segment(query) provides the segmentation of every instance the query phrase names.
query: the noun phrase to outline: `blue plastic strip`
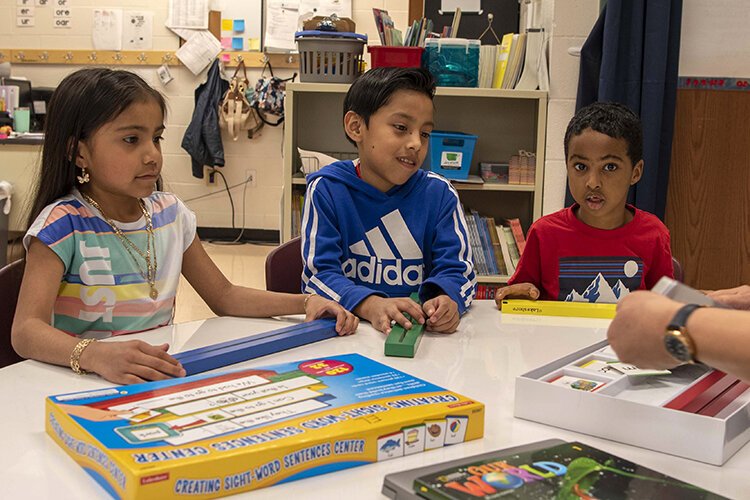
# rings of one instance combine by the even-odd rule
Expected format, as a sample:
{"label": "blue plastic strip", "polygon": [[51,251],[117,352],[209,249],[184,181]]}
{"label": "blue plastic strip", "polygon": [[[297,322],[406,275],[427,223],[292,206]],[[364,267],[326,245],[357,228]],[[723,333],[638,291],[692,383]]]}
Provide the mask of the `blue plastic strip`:
{"label": "blue plastic strip", "polygon": [[177,354],[176,356],[186,356],[190,353],[198,354],[221,350],[234,345],[240,345],[250,341],[256,341],[260,339],[277,337],[288,332],[305,330],[309,329],[335,327],[335,319],[320,319],[310,322],[297,324],[282,328],[256,334],[206,346]]}
{"label": "blue plastic strip", "polygon": [[191,375],[271,354],[310,343],[332,338],[337,336],[334,319],[324,319],[285,328],[192,350],[173,355],[181,363],[187,374]]}
{"label": "blue plastic strip", "polygon": [[250,344],[259,344],[269,341],[273,341],[286,338],[291,334],[295,334],[303,335],[307,332],[315,332],[321,330],[335,330],[335,320],[317,320],[313,322],[305,323],[253,335],[183,352],[175,355],[176,359],[186,360],[224,353],[232,350],[240,349]]}

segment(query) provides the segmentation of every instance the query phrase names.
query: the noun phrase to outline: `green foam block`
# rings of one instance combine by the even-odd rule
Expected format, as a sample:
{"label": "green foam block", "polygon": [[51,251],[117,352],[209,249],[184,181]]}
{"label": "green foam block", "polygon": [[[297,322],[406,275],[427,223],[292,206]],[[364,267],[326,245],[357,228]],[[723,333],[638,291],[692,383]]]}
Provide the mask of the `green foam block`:
{"label": "green foam block", "polygon": [[[386,338],[384,354],[387,356],[406,357],[413,358],[415,355],[422,337],[424,329],[424,325],[415,321],[407,313],[405,315],[413,325],[411,329],[406,330],[400,325],[396,324]],[[412,301],[419,303],[418,294],[411,294]]]}

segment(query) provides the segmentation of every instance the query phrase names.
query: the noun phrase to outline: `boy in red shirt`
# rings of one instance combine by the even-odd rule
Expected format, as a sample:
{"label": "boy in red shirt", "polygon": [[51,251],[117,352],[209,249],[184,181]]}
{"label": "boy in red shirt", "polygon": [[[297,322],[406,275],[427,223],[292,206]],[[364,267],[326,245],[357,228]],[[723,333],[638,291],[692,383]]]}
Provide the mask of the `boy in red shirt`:
{"label": "boy in red shirt", "polygon": [[524,298],[550,300],[614,303],[632,291],[651,288],[662,276],[673,277],[669,232],[657,217],[626,203],[629,188],[640,180],[643,171],[641,122],[638,117],[625,106],[615,103],[595,103],[578,111],[567,127],[564,143],[569,187],[575,202],[572,206],[541,218],[534,223],[528,232],[526,247],[508,286],[499,290],[495,300],[499,306],[503,298]]}

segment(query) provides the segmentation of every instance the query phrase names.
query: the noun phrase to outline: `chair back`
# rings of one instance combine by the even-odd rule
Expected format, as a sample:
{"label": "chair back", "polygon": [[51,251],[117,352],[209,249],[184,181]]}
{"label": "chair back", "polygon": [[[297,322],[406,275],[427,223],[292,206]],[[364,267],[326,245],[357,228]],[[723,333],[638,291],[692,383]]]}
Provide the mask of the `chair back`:
{"label": "chair back", "polygon": [[14,350],[11,343],[11,330],[21,284],[25,267],[25,259],[21,259],[13,262],[0,269],[0,368],[16,363],[24,360]]}
{"label": "chair back", "polygon": [[684,272],[682,267],[679,261],[674,257],[672,257],[673,273],[675,280],[679,282],[684,282]]}
{"label": "chair back", "polygon": [[301,293],[303,262],[301,254],[301,238],[297,237],[281,245],[268,254],[265,265],[265,269],[266,289],[270,291],[299,294]]}

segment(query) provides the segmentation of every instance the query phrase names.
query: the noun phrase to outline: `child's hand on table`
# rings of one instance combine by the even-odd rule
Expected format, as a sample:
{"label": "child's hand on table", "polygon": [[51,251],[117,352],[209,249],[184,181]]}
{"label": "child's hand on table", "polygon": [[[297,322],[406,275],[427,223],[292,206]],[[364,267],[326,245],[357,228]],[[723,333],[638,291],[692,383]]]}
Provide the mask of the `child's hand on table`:
{"label": "child's hand on table", "polygon": [[422,308],[427,317],[426,328],[429,331],[439,333],[451,333],[455,332],[460,321],[460,316],[458,312],[458,305],[447,295],[440,295],[427,301],[423,304]]}
{"label": "child's hand on table", "polygon": [[407,319],[404,313],[408,313],[414,320],[421,324],[425,324],[425,318],[420,305],[409,298],[385,298],[374,295],[371,295],[364,300],[356,307],[354,312],[362,318],[369,321],[374,328],[386,334],[390,333],[391,327],[397,323],[408,330],[412,328],[412,322]]}
{"label": "child's hand on table", "polygon": [[336,331],[340,336],[349,335],[355,332],[359,324],[359,318],[344,308],[336,302],[317,295],[310,295],[307,301],[305,309],[306,316],[305,320],[310,321],[324,317],[332,317],[336,318]]}
{"label": "child's hand on table", "polygon": [[534,300],[538,299],[540,294],[539,291],[535,285],[531,283],[517,283],[497,290],[495,298],[495,301],[498,307],[501,308],[502,300],[507,299],[527,299]]}
{"label": "child's hand on table", "polygon": [[167,352],[169,345],[165,344],[155,346],[139,340],[132,340],[123,342],[94,342],[82,353],[80,361],[81,367],[87,371],[95,372],[111,382],[125,385],[185,376],[186,372],[180,363]]}

